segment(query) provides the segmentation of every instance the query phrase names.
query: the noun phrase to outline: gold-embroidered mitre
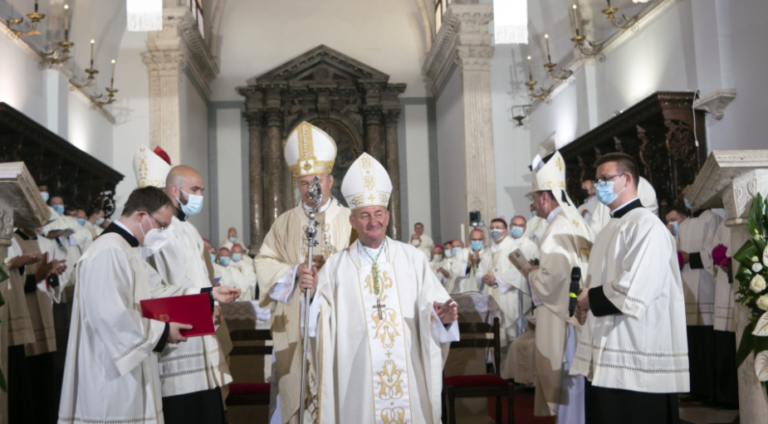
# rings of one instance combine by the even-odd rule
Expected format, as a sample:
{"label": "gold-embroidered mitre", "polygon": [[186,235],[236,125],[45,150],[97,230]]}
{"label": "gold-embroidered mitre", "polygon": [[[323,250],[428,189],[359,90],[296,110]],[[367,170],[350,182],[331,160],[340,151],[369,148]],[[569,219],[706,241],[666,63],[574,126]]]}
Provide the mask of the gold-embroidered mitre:
{"label": "gold-embroidered mitre", "polygon": [[364,152],[349,168],[343,180],[341,187],[341,191],[350,209],[355,210],[363,207],[372,206],[380,206],[387,207],[392,190],[392,184],[389,175],[382,165],[376,159]]}
{"label": "gold-embroidered mitre", "polygon": [[533,191],[560,190],[565,190],[566,186],[566,180],[565,163],[562,156],[559,151],[555,151],[549,161],[544,163],[540,156],[536,155],[532,167],[534,171],[533,186]]}
{"label": "gold-embroidered mitre", "polygon": [[156,153],[144,145],[140,146],[133,159],[133,165],[135,176],[137,183],[137,187],[141,188],[149,186],[164,188],[166,184],[167,177],[172,167],[169,163]]}
{"label": "gold-embroidered mitre", "polygon": [[285,159],[294,177],[299,177],[311,175],[331,175],[337,152],[337,148],[333,139],[325,132],[307,122],[302,122],[291,132],[286,141],[284,149]]}

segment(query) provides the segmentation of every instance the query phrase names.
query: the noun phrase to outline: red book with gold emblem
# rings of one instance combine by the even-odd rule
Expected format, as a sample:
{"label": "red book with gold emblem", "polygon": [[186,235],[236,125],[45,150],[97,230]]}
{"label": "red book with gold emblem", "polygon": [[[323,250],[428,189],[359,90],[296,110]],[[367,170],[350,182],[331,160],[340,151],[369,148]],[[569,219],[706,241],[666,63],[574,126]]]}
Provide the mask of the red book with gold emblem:
{"label": "red book with gold emblem", "polygon": [[152,319],[164,322],[173,322],[192,325],[194,329],[181,332],[183,336],[188,337],[208,335],[215,334],[214,325],[211,308],[210,297],[208,293],[200,293],[202,294],[169,297],[143,300],[140,302],[142,309],[142,313],[145,318]]}

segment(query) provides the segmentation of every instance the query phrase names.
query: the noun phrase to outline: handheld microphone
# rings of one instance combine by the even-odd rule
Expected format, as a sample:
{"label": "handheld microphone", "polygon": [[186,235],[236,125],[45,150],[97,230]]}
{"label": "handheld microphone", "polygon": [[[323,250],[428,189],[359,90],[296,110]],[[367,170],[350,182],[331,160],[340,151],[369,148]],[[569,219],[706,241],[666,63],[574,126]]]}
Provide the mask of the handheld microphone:
{"label": "handheld microphone", "polygon": [[580,291],[580,287],[581,271],[580,267],[573,267],[571,273],[571,279],[569,295],[569,316],[573,318],[577,304],[577,299]]}

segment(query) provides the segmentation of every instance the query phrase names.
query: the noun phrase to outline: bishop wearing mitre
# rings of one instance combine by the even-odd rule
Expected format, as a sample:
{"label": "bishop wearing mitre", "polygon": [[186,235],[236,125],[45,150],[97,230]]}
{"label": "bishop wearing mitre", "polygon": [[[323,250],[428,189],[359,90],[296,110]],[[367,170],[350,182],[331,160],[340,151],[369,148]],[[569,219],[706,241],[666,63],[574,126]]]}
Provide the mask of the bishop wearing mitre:
{"label": "bishop wearing mitre", "polygon": [[568,374],[575,353],[580,325],[576,319],[569,316],[569,292],[573,267],[580,267],[581,275],[586,277],[590,251],[594,237],[593,233],[573,204],[565,191],[566,181],[565,163],[560,153],[556,151],[546,164],[538,155],[531,166],[535,173],[533,177],[534,203],[538,216],[546,218],[548,226],[540,245],[540,265],[529,273],[535,307],[534,313],[536,325],[535,338],[536,352],[535,356],[537,376],[535,398],[534,415],[541,416],[557,415],[559,424],[567,423],[583,424],[585,419],[584,412],[584,380],[579,377],[573,377]]}
{"label": "bishop wearing mitre", "polygon": [[[309,195],[310,184],[315,176],[319,177],[322,193],[322,202],[315,217],[318,222],[316,240],[320,243],[313,248],[313,266],[321,270],[324,262],[334,253],[349,246],[351,231],[349,219],[350,211],[330,195],[334,180],[332,173],[337,150],[334,140],[323,130],[303,121],[290,134],[286,142],[284,152],[286,161],[297,183],[301,196],[300,204],[279,216],[266,236],[254,262],[260,291],[261,307],[273,309],[272,337],[274,342],[273,367],[272,401],[270,405],[270,423],[297,423],[299,410],[302,345],[300,324],[301,300],[296,282],[306,267],[308,247],[305,231],[309,223],[309,213],[314,204]],[[307,390],[308,409],[315,411],[317,399]],[[318,384],[312,367],[307,380],[310,387]],[[305,413],[307,420],[313,416]]]}
{"label": "bishop wearing mitre", "polygon": [[318,274],[302,276],[301,289],[312,288],[313,277],[319,283],[310,310],[310,336],[315,338],[314,349],[319,382],[318,395],[319,423],[440,423],[442,372],[450,342],[459,340],[456,305],[431,270],[427,258],[413,246],[386,237],[390,214],[387,207],[392,189],[390,178],[381,164],[367,154],[363,154],[352,164],[343,181],[341,191],[353,211],[349,221],[359,236],[358,240],[342,251],[332,256]]}

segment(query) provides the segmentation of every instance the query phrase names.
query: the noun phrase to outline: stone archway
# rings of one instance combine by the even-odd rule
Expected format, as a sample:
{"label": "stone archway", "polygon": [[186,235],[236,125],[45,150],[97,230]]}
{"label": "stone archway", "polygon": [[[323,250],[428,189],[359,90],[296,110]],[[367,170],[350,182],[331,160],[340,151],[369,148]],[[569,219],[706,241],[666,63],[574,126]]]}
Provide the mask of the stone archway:
{"label": "stone archway", "polygon": [[[389,76],[326,46],[322,45],[274,69],[248,81],[248,85],[237,89],[239,94],[245,97],[246,110],[244,116],[248,123],[249,133],[251,236],[251,251],[257,251],[266,233],[279,215],[294,205],[292,196],[284,194],[294,190],[285,190],[286,174],[282,148],[285,137],[302,121],[322,123],[338,133],[344,143],[352,142],[354,157],[365,151],[380,161],[389,172],[394,187],[389,206],[391,216],[388,234],[398,240],[401,211],[400,207],[397,123],[400,114],[399,97],[405,90],[406,84],[389,84]],[[335,174],[347,168],[341,164],[334,172],[336,183],[339,187],[344,173]],[[340,160],[345,163],[349,158],[342,156]]]}

